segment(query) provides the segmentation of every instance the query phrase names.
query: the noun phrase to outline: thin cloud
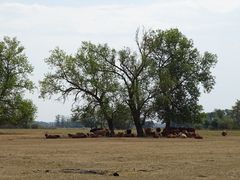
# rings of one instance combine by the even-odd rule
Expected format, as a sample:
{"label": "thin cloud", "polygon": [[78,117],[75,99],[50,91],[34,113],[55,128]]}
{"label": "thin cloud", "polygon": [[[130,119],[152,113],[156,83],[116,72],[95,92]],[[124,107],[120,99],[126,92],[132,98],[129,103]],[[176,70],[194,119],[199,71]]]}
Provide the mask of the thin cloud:
{"label": "thin cloud", "polygon": [[[10,0],[0,4],[0,40],[3,35],[12,36],[16,36],[26,48],[27,55],[31,64],[36,67],[34,72],[35,74],[33,78],[35,82],[41,79],[46,71],[46,66],[42,60],[49,56],[49,51],[56,46],[66,50],[69,53],[74,53],[83,40],[89,40],[95,43],[108,43],[111,47],[120,48],[124,46],[135,47],[134,36],[137,28],[143,26],[154,29],[178,28],[188,37],[193,39],[196,46],[199,50],[204,51],[208,50],[217,54],[219,58],[219,62],[213,72],[217,77],[217,83],[214,90],[210,95],[202,95],[201,101],[207,111],[212,110],[215,108],[230,107],[239,96],[240,87],[235,84],[238,80],[239,75],[237,54],[238,54],[240,38],[239,34],[240,28],[239,17],[240,1],[236,0],[168,0],[130,1],[135,3],[113,3],[109,4],[104,1],[104,4],[97,3],[85,4],[81,6],[77,3],[72,4],[65,1],[65,5],[60,3],[47,4],[49,1],[19,1]],[[70,114],[71,103],[63,105],[59,103],[48,101],[43,102],[38,99],[38,93],[30,96],[39,109],[38,120],[53,119],[58,112],[54,112],[51,108],[57,109],[65,114]],[[228,73],[226,69],[231,69]],[[231,76],[231,81],[228,80]]]}
{"label": "thin cloud", "polygon": [[195,2],[197,6],[201,7],[210,11],[218,13],[229,13],[238,9],[239,9],[240,5],[240,1],[238,0],[196,0]]}
{"label": "thin cloud", "polygon": [[[164,1],[155,1],[147,5],[140,4],[138,5],[123,5],[119,4],[113,5],[99,5],[84,7],[77,7],[49,6],[37,4],[4,3],[0,4],[0,23],[5,25],[0,28],[0,31],[9,30],[15,31],[18,30],[23,30],[29,33],[36,32],[41,35],[50,32],[58,34],[71,33],[124,33],[135,30],[139,26],[143,25],[150,28],[160,27],[163,28],[169,28],[175,26],[187,28],[191,30],[196,27],[196,25],[203,27],[211,24],[206,24],[203,19],[208,18],[209,13],[202,13],[202,17],[199,16],[204,9],[209,9],[214,10],[219,8],[213,7],[214,1],[210,1],[206,4],[201,1],[172,1],[168,2]],[[234,3],[225,7],[222,2],[220,9],[223,11],[232,9]],[[227,9],[221,9],[224,7]],[[200,25],[199,21],[202,21]],[[220,5],[215,6],[219,7]]]}

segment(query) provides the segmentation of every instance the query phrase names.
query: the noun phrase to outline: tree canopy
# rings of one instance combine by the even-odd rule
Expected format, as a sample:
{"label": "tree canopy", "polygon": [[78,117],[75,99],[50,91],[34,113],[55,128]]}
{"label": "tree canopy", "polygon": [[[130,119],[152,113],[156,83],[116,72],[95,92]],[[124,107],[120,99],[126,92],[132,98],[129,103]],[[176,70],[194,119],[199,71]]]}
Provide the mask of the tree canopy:
{"label": "tree canopy", "polygon": [[40,81],[41,89],[41,95],[43,98],[47,95],[51,96],[54,94],[61,94],[61,98],[64,100],[66,98],[70,95],[73,95],[76,102],[83,100],[85,106],[93,105],[94,106],[99,106],[101,111],[108,123],[109,128],[113,133],[112,111],[111,106],[113,106],[112,101],[115,95],[114,94],[117,90],[118,83],[116,80],[115,76],[112,72],[102,71],[104,69],[108,69],[109,64],[105,61],[113,61],[115,58],[115,50],[110,48],[106,45],[95,45],[89,42],[83,42],[81,46],[75,55],[68,55],[62,50],[58,48],[54,49],[51,53],[50,57],[45,60],[48,65],[53,69],[51,73],[47,73],[42,81]]}
{"label": "tree canopy", "polygon": [[3,41],[0,41],[0,124],[12,124],[14,125],[19,124],[23,124],[25,127],[29,123],[33,121],[36,113],[36,108],[30,100],[23,99],[23,95],[26,90],[32,91],[34,87],[33,82],[29,79],[29,75],[33,72],[33,67],[29,63],[25,54],[24,53],[24,48],[16,38],[4,37]]}
{"label": "tree canopy", "polygon": [[159,117],[168,127],[172,121],[183,122],[191,122],[195,121],[200,117],[201,107],[198,103],[201,87],[206,92],[210,92],[215,83],[211,70],[217,62],[217,56],[206,51],[202,56],[199,51],[194,47],[192,40],[187,38],[177,29],[171,29],[169,30],[154,30],[144,31],[140,34],[138,29],[136,36],[137,51],[135,51],[127,47],[119,50],[112,49],[105,44],[93,44],[89,42],[83,42],[81,46],[75,55],[69,55],[61,49],[57,48],[52,51],[50,57],[46,59],[46,63],[52,68],[51,72],[45,74],[45,78],[40,82],[41,88],[41,95],[43,98],[55,94],[60,94],[63,99],[71,95],[75,96],[75,102],[81,101],[81,109],[90,110],[97,108],[106,121],[111,131],[114,133],[114,123],[118,119],[114,115],[118,108],[123,108],[127,107],[137,131],[139,137],[144,135],[142,127],[147,119]]}
{"label": "tree canopy", "polygon": [[232,116],[234,120],[240,128],[240,102],[238,99],[235,104],[232,108]]}
{"label": "tree canopy", "polygon": [[158,112],[162,113],[164,110],[164,117],[163,119],[167,126],[170,126],[170,121],[189,122],[199,120],[201,108],[198,103],[198,99],[200,95],[200,87],[206,91],[204,92],[210,92],[215,83],[215,79],[210,70],[215,66],[217,59],[216,55],[206,52],[202,55],[199,52],[194,46],[192,40],[188,39],[177,29],[172,29],[164,31],[161,30],[151,31],[146,39],[148,51],[150,52],[149,57],[154,63],[154,71],[155,71],[159,88],[155,98],[156,107]]}

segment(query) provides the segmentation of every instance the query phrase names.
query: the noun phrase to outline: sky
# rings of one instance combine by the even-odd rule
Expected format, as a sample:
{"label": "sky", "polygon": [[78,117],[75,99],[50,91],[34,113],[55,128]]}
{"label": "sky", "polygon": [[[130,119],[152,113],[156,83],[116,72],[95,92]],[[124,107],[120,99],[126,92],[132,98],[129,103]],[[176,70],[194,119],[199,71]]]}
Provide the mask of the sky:
{"label": "sky", "polygon": [[[218,55],[218,62],[216,66],[212,71],[216,79],[216,84],[214,88],[210,93],[201,95],[200,100],[200,104],[204,106],[204,111],[209,112],[215,109],[219,109],[231,108],[240,96],[240,61],[239,57],[240,45],[240,0],[50,0],[0,0],[0,42],[4,36],[16,37],[25,48],[25,53],[28,57],[29,62],[34,66],[34,72],[31,78],[38,87],[38,81],[43,79],[45,73],[50,71],[43,60],[50,55],[50,51],[57,46],[64,50],[70,54],[74,54],[80,46],[82,41],[90,41],[94,43],[107,43],[112,47],[118,49],[125,47],[135,48],[135,33],[138,27],[145,27],[145,29],[160,29],[165,30],[171,28],[178,28],[184,35],[193,40],[195,46],[202,54],[205,50]],[[37,121],[54,121],[56,115],[71,115],[72,102],[71,98],[64,103],[55,100],[58,96],[45,100],[39,99],[39,89],[36,89],[33,94],[26,93],[25,97],[31,99],[38,108]]]}

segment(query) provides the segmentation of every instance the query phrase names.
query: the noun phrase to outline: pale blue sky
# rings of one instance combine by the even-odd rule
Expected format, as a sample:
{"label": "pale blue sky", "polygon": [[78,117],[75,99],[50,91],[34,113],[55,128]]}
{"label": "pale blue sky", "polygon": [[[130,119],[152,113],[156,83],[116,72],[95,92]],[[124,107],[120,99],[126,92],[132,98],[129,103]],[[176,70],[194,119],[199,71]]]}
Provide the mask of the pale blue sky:
{"label": "pale blue sky", "polygon": [[[135,48],[134,36],[137,28],[143,26],[147,28],[157,28],[164,29],[177,27],[189,38],[193,39],[195,46],[202,52],[209,51],[218,55],[218,63],[213,72],[216,77],[216,85],[213,91],[209,94],[202,94],[200,101],[206,111],[211,111],[216,108],[230,108],[240,96],[240,85],[239,81],[240,73],[239,69],[240,65],[238,53],[240,49],[240,1],[236,0],[130,0],[62,0],[41,0],[36,1],[30,0],[0,0],[0,40],[4,36],[16,36],[26,48],[26,54],[29,58],[30,63],[35,67],[34,75],[32,78],[36,84],[48,70],[43,61],[49,55],[49,51],[55,47],[58,46],[70,53],[74,53],[81,43],[81,41],[88,40],[99,43],[107,43],[111,46],[119,49],[124,46],[128,46]],[[31,98],[38,107],[38,116],[37,120],[49,121],[54,120],[55,115],[60,114],[70,115],[71,100],[63,104],[52,99],[45,101],[38,99],[39,92],[37,89],[33,95],[26,94],[26,97]]]}
{"label": "pale blue sky", "polygon": [[15,3],[30,4],[40,4],[50,6],[84,6],[97,5],[101,4],[101,5],[105,4],[109,5],[110,4],[147,4],[154,2],[157,2],[157,0],[1,0],[1,2]]}

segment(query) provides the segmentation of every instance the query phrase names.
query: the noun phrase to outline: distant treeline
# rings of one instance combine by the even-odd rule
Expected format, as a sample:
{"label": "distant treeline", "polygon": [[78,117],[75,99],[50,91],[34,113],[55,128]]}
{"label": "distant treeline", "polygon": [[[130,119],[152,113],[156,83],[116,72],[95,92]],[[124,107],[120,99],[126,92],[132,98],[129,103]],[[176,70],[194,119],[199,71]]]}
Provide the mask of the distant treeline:
{"label": "distant treeline", "polygon": [[[240,129],[240,101],[237,101],[234,106],[230,109],[226,109],[222,110],[220,109],[216,109],[212,112],[206,113],[202,113],[202,119],[196,123],[186,123],[185,124],[183,120],[182,123],[178,123],[178,121],[172,121],[171,126],[174,127],[193,127],[197,129],[209,129],[213,130],[232,129]],[[99,116],[95,116],[94,114],[86,114],[87,112],[82,116],[78,116],[78,119],[75,115],[71,117],[62,115],[57,115],[54,122],[47,123],[45,122],[34,122],[31,127],[34,128],[80,128],[84,127],[88,128],[103,127],[107,127],[106,121]],[[117,123],[115,123],[115,129],[125,129],[134,128],[134,124],[131,124],[130,115],[123,114],[122,118],[119,114]],[[143,126],[144,128],[148,127],[152,128],[161,127],[161,128],[165,127],[164,123],[149,120],[145,122]]]}
{"label": "distant treeline", "polygon": [[35,129],[44,128],[81,128],[85,127],[79,122],[76,122],[72,120],[73,119],[68,117],[68,116],[61,115],[57,115],[55,121],[53,122],[48,122],[36,121],[32,123],[31,128]]}
{"label": "distant treeline", "polygon": [[225,109],[225,110],[216,109],[214,112],[206,113],[206,115],[201,124],[196,124],[195,127],[203,129],[210,129],[214,130],[221,129],[240,129],[240,125],[238,120],[235,118],[232,110]]}

